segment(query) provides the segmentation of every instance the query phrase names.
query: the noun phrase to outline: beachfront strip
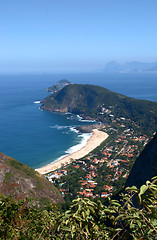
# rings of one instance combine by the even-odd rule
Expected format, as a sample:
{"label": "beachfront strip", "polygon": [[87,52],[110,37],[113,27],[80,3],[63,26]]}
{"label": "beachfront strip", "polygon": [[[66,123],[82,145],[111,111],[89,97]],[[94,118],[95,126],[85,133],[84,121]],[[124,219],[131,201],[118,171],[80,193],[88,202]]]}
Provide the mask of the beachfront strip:
{"label": "beachfront strip", "polygon": [[91,136],[87,142],[85,146],[84,146],[80,149],[79,150],[64,157],[60,159],[45,166],[38,169],[36,169],[39,173],[44,174],[51,172],[51,171],[59,168],[63,165],[66,165],[72,162],[77,159],[79,159],[85,156],[102,143],[108,136],[108,134],[102,131],[97,130],[99,129],[94,129]]}
{"label": "beachfront strip", "polygon": [[124,185],[127,177],[131,169],[133,164],[137,157],[144,147],[147,144],[151,137],[145,134],[140,133],[138,124],[133,121],[129,119],[122,118],[116,118],[111,114],[111,110],[109,109],[102,108],[101,113],[107,112],[111,120],[109,124],[105,125],[102,130],[110,136],[96,149],[91,152],[86,156],[80,159],[58,169],[46,175],[47,178],[55,184],[66,199],[71,200],[77,197],[81,196],[95,198],[100,197],[105,198],[120,190]]}

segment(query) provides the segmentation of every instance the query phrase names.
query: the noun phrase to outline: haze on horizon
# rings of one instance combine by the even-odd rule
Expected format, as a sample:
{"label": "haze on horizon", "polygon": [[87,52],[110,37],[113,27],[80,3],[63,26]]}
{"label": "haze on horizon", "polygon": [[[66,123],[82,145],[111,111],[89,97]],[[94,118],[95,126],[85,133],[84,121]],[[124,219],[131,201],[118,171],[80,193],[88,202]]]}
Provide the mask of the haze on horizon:
{"label": "haze on horizon", "polygon": [[73,71],[99,70],[104,68],[106,62],[113,60],[123,63],[127,61],[157,62],[157,33],[156,28],[157,16],[156,12],[157,6],[157,0],[139,0],[128,1],[122,0],[117,1],[113,0],[81,0],[77,1],[69,0],[29,0],[25,1],[17,0],[13,1],[1,1],[0,6],[0,27],[1,31],[0,42],[0,73],[9,73],[14,72],[23,73],[36,72]]}

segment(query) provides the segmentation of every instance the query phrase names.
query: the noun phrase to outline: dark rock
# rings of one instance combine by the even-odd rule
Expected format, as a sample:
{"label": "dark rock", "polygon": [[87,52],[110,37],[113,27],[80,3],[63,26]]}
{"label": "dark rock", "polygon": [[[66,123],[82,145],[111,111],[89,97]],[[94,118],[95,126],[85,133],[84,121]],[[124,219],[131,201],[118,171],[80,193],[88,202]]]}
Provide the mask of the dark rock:
{"label": "dark rock", "polygon": [[92,125],[85,125],[77,127],[76,128],[79,132],[84,133],[90,133],[94,130],[92,129],[98,129],[102,127],[102,125],[98,124],[94,124]]}
{"label": "dark rock", "polygon": [[157,175],[157,133],[152,140],[148,143],[140,155],[136,160],[133,166],[128,178],[126,182],[126,187],[135,185],[135,186],[139,188],[142,185],[148,180],[151,180],[151,178]]}

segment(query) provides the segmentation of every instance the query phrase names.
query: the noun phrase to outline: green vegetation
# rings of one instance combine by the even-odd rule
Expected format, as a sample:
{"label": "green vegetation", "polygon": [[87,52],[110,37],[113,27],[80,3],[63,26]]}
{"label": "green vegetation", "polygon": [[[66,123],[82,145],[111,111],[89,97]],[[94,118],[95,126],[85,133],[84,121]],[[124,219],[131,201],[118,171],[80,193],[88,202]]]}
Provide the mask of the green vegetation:
{"label": "green vegetation", "polygon": [[[102,87],[92,85],[70,84],[62,89],[58,92],[50,95],[42,101],[43,104],[41,108],[45,110],[54,111],[67,112],[67,111],[75,114],[79,114],[86,118],[90,117],[95,119],[104,123],[110,123],[113,119],[122,117],[128,119],[132,120],[137,123],[142,132],[151,135],[152,131],[156,131],[157,119],[157,103],[149,101],[143,100],[139,100],[116,93],[106,89]],[[100,112],[102,107],[108,110],[108,114]]]}
{"label": "green vegetation", "polygon": [[157,218],[156,220],[157,212],[157,184],[156,186],[157,177],[154,177],[151,182],[149,181],[138,189],[135,186],[125,189],[125,192],[121,193],[119,200],[109,199],[107,205],[102,204],[101,201],[96,203],[86,198],[78,198],[73,201],[69,209],[65,212],[64,212],[54,204],[49,204],[46,209],[38,209],[31,204],[31,200],[25,199],[14,199],[10,196],[6,197],[1,195],[0,198],[0,239],[31,239],[74,240],[100,240],[102,239],[107,240],[114,239],[112,240],[145,239],[153,240],[157,235]]}
{"label": "green vegetation", "polygon": [[12,194],[13,196],[18,197],[22,194],[33,198],[37,205],[44,204],[47,200],[47,202],[52,201],[57,203],[59,202],[63,202],[63,199],[60,193],[56,187],[43,176],[37,172],[33,169],[24,164],[21,163],[14,159],[7,156],[2,153],[0,153],[0,167],[1,185],[0,192],[5,194],[6,195]]}
{"label": "green vegetation", "polygon": [[9,165],[13,167],[18,170],[23,171],[26,175],[30,177],[34,177],[36,175],[40,175],[31,168],[24,164],[23,164],[16,160],[12,158],[10,158],[9,161]]}
{"label": "green vegetation", "polygon": [[72,83],[70,81],[66,79],[63,79],[59,81],[54,85],[46,89],[48,92],[54,92],[52,93],[57,92],[60,90],[64,87]]}
{"label": "green vegetation", "polygon": [[13,174],[9,172],[8,171],[5,175],[5,184],[8,184],[9,183],[9,179],[13,176]]}
{"label": "green vegetation", "polygon": [[36,190],[42,190],[43,186],[44,188],[42,178],[41,176],[40,178],[38,172],[34,171],[35,170],[31,168],[24,164],[23,164],[18,161],[14,159],[11,159],[9,162],[11,166],[15,168],[17,170],[23,171],[24,175],[27,175],[27,177],[30,177],[36,180]]}
{"label": "green vegetation", "polygon": [[[53,111],[67,111],[79,114],[85,118],[93,118],[104,123],[101,130],[108,133],[109,137],[98,147],[86,156],[66,166],[63,166],[54,172],[49,173],[46,177],[58,187],[59,191],[55,189],[54,185],[49,182],[42,176],[27,166],[19,162],[0,153],[2,177],[2,190],[7,186],[7,191],[2,191],[9,196],[0,195],[0,239],[27,239],[78,240],[107,240],[148,239],[153,240],[157,235],[157,177],[152,178],[152,182],[148,181],[139,189],[135,186],[124,189],[126,179],[137,157],[151,138],[156,129],[157,119],[157,103],[129,98],[100,87],[88,85],[78,85],[74,84],[65,87],[61,90],[43,100],[43,109]],[[154,151],[152,154],[152,141],[147,148],[155,159]],[[33,200],[28,199],[26,196],[31,196]],[[65,203],[60,195],[61,192],[63,196]],[[53,202],[59,203],[56,205],[51,203]],[[14,182],[9,185],[8,182]],[[12,190],[15,186],[16,190]]]}
{"label": "green vegetation", "polygon": [[[126,180],[133,165],[137,157],[151,138],[156,130],[157,120],[157,103],[143,100],[139,100],[121,95],[98,86],[88,85],[74,84],[65,87],[57,93],[51,95],[44,99],[42,108],[45,110],[63,112],[70,112],[75,114],[79,114],[85,119],[93,119],[103,123],[101,131],[108,133],[109,137],[102,144],[89,154],[83,158],[55,171],[58,172],[51,178],[51,174],[47,176],[62,193],[66,202],[66,206],[70,205],[72,200],[82,196],[91,198],[95,200],[99,198],[103,198],[102,200],[104,203],[106,197],[119,192],[125,185]],[[66,170],[67,174],[61,173],[61,170]]]}
{"label": "green vegetation", "polygon": [[[107,196],[111,196],[115,194],[121,190],[125,185],[126,180],[133,165],[136,160],[137,156],[141,153],[144,147],[149,140],[148,136],[142,136],[140,132],[136,131],[135,123],[133,122],[130,123],[131,128],[127,129],[128,120],[117,120],[116,123],[114,121],[114,128],[106,125],[102,130],[105,131],[109,134],[109,137],[99,146],[91,152],[86,156],[67,165],[55,171],[55,176],[52,171],[52,173],[47,174],[47,176],[62,193],[67,206],[71,205],[71,201],[77,197],[82,197],[80,196],[88,197],[94,200],[101,199],[101,201],[105,202]],[[67,171],[67,174],[63,174],[64,171]],[[123,127],[119,127],[122,125],[123,123]],[[150,146],[152,143],[150,141]]]}

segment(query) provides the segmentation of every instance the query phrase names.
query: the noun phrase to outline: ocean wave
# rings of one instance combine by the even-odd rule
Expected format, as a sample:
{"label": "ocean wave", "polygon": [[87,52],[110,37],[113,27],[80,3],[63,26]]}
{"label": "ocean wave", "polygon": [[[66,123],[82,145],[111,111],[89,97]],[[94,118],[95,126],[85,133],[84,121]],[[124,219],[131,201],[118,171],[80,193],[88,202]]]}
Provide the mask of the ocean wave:
{"label": "ocean wave", "polygon": [[55,125],[53,126],[49,126],[49,128],[51,128],[59,130],[67,129],[73,132],[78,133],[80,132],[75,128],[77,126],[63,126],[59,125]]}
{"label": "ocean wave", "polygon": [[82,120],[84,119],[80,120],[82,122],[96,122],[96,120]]}
{"label": "ocean wave", "polygon": [[92,134],[90,133],[84,133],[78,136],[82,138],[82,139],[80,143],[71,147],[66,151],[65,152],[65,153],[70,154],[75,152],[79,150],[87,144],[87,140],[88,141]]}
{"label": "ocean wave", "polygon": [[41,101],[34,101],[33,103],[37,104],[41,103]]}
{"label": "ocean wave", "polygon": [[65,157],[72,153],[73,153],[79,150],[87,144],[87,142],[91,136],[93,134],[89,133],[84,133],[77,136],[81,138],[82,138],[80,143],[75,145],[71,147],[64,152],[66,153],[62,155],[53,161],[51,162],[55,162],[59,160],[60,160]]}
{"label": "ocean wave", "polygon": [[52,125],[54,126],[49,126],[49,128],[52,128],[60,130],[69,128],[70,131],[77,133],[79,133],[79,132],[75,127],[77,126],[66,126],[56,125]]}
{"label": "ocean wave", "polygon": [[67,154],[63,154],[65,155],[61,155],[59,158],[57,158],[54,160],[49,163],[51,163],[58,162],[56,161],[60,160],[65,157],[69,155]]}
{"label": "ocean wave", "polygon": [[76,119],[75,118],[74,116],[69,116],[71,117],[67,117],[67,119],[72,120]]}
{"label": "ocean wave", "polygon": [[67,119],[72,120],[78,120],[78,117],[76,115],[72,114],[68,114],[67,117]]}
{"label": "ocean wave", "polygon": [[82,120],[83,119],[80,115],[76,115],[79,120]]}
{"label": "ocean wave", "polygon": [[72,115],[72,113],[68,112],[63,113],[66,115]]}
{"label": "ocean wave", "polygon": [[65,126],[56,125],[52,126],[49,126],[49,128],[53,128],[58,130],[67,129],[65,128],[70,128],[70,126]]}
{"label": "ocean wave", "polygon": [[57,161],[69,155],[67,154],[65,154],[61,156],[54,161]]}
{"label": "ocean wave", "polygon": [[76,128],[71,126],[70,129],[70,131],[77,133],[79,133],[79,132]]}

